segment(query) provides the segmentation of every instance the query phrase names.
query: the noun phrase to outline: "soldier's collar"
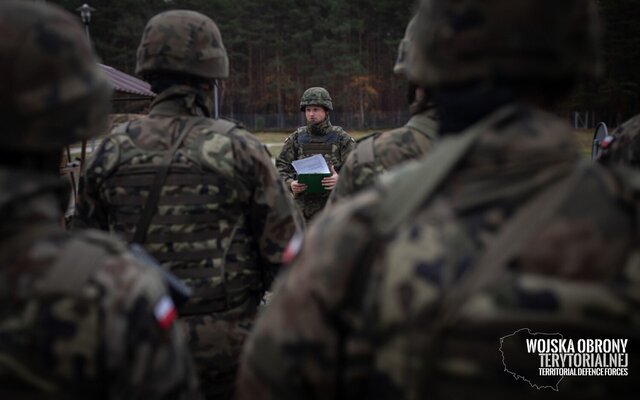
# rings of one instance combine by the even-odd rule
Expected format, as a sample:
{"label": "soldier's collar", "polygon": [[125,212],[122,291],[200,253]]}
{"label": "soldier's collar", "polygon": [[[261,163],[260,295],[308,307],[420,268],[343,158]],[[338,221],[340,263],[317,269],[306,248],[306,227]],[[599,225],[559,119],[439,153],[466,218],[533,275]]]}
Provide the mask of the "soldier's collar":
{"label": "soldier's collar", "polygon": [[187,85],[177,85],[169,88],[158,95],[151,104],[151,110],[149,114],[151,116],[159,115],[164,116],[173,116],[183,114],[196,116],[211,117],[211,110],[213,106],[213,100],[202,91]]}
{"label": "soldier's collar", "polygon": [[413,115],[410,119],[405,125],[406,127],[414,129],[432,139],[436,139],[438,136],[438,126],[437,122],[435,118],[435,109],[429,109],[417,114]]}
{"label": "soldier's collar", "polygon": [[326,135],[329,129],[332,125],[329,116],[327,115],[326,119],[323,121],[319,123],[315,124],[307,124],[307,127],[309,131],[312,135],[321,136],[322,136]]}

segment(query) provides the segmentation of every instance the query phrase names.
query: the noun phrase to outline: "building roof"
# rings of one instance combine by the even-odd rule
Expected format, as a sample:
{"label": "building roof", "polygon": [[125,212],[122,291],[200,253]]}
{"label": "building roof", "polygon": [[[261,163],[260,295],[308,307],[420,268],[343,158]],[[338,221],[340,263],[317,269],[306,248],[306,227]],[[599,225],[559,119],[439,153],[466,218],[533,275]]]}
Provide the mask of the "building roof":
{"label": "building roof", "polygon": [[141,96],[152,97],[156,95],[151,90],[150,85],[146,82],[109,66],[102,64],[98,64],[99,66],[107,76],[114,89],[115,90]]}

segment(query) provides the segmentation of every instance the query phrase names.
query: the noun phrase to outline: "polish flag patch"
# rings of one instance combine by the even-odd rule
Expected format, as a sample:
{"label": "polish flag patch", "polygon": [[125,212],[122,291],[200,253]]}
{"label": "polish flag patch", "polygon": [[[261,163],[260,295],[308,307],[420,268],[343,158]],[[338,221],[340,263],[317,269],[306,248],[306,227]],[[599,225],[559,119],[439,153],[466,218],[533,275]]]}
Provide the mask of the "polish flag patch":
{"label": "polish flag patch", "polygon": [[162,329],[168,329],[173,323],[177,317],[177,311],[173,302],[168,295],[164,295],[160,300],[154,307],[154,315],[159,324]]}
{"label": "polish flag patch", "polygon": [[285,265],[290,264],[296,257],[300,251],[302,247],[303,239],[303,234],[297,232],[292,238],[288,244],[283,254],[282,260]]}

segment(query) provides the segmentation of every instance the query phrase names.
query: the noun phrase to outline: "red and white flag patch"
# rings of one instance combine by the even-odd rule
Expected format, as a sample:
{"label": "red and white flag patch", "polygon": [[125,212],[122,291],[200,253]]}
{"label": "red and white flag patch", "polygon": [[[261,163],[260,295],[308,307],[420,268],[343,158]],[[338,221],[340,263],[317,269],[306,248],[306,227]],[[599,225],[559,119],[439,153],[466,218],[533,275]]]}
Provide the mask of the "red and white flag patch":
{"label": "red and white flag patch", "polygon": [[177,317],[177,311],[175,306],[172,300],[168,295],[164,295],[157,303],[154,308],[154,313],[155,317],[159,324],[162,329],[168,329],[173,323]]}
{"label": "red and white flag patch", "polygon": [[289,242],[283,254],[282,260],[285,265],[290,264],[296,257],[300,251],[302,247],[304,235],[297,231]]}

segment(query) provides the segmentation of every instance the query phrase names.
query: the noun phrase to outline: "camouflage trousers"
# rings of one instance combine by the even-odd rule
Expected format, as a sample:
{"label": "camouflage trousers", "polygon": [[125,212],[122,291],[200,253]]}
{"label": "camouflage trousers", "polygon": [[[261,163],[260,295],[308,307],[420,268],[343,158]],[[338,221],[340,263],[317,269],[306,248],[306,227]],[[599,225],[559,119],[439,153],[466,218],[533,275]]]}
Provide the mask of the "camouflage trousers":
{"label": "camouflage trousers", "polygon": [[253,325],[255,314],[242,316],[220,313],[215,314],[188,316],[181,317],[180,319],[185,330],[200,382],[202,391],[207,400],[216,399],[233,399],[235,392],[235,383],[241,351],[247,336]]}
{"label": "camouflage trousers", "polygon": [[301,193],[295,197],[296,202],[302,212],[304,218],[307,225],[313,218],[313,217],[323,210],[326,204],[329,197],[329,193],[321,194],[309,194]]}

